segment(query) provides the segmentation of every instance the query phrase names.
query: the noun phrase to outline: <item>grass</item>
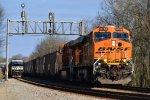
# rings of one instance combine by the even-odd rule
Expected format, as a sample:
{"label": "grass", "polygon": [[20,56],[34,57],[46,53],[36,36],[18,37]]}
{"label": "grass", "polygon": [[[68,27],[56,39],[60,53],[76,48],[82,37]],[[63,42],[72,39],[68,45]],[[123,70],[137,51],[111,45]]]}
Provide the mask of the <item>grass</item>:
{"label": "grass", "polygon": [[4,77],[1,67],[0,70],[0,80],[4,78]]}

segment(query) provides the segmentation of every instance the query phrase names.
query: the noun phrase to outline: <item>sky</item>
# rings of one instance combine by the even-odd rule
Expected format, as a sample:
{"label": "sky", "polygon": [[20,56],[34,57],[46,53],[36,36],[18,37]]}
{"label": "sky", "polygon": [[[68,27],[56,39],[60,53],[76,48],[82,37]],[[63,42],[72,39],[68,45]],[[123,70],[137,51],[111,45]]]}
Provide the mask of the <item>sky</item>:
{"label": "sky", "polygon": [[[6,23],[6,20],[7,18],[11,20],[21,20],[21,10],[22,12],[21,4],[24,3],[25,3],[25,10],[27,15],[27,19],[29,20],[46,21],[48,20],[48,14],[49,12],[53,12],[55,15],[55,20],[58,21],[74,21],[78,22],[84,19],[91,19],[95,18],[97,14],[100,9],[99,9],[103,0],[0,0],[0,3],[4,10],[5,14],[5,19],[4,23]],[[9,46],[9,57],[11,57],[18,54],[22,54],[23,56],[27,56],[27,57],[34,51],[36,46],[42,38],[46,37],[44,36],[27,36],[23,35],[25,36],[12,36],[10,37]],[[2,54],[5,58],[6,50],[4,46]],[[3,34],[6,34],[6,29],[4,29]]]}

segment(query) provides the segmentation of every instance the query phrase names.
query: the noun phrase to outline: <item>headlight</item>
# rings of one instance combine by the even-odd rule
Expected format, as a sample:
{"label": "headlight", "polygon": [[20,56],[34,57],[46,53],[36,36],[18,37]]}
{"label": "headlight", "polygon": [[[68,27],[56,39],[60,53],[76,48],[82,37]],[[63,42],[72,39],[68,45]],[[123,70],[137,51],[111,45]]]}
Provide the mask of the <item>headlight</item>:
{"label": "headlight", "polygon": [[12,66],[13,71],[15,69],[17,68],[14,66]]}
{"label": "headlight", "polygon": [[115,46],[116,45],[116,41],[113,40],[112,42],[112,46]]}
{"label": "headlight", "polygon": [[104,62],[107,62],[107,59],[104,59]]}
{"label": "headlight", "polygon": [[94,67],[97,69],[100,67],[98,66]]}
{"label": "headlight", "polygon": [[98,63],[99,67],[101,64],[102,63]]}
{"label": "headlight", "polygon": [[128,60],[124,59],[123,58],[123,62],[126,62]]}
{"label": "headlight", "polygon": [[20,67],[21,70],[23,70],[23,67]]}

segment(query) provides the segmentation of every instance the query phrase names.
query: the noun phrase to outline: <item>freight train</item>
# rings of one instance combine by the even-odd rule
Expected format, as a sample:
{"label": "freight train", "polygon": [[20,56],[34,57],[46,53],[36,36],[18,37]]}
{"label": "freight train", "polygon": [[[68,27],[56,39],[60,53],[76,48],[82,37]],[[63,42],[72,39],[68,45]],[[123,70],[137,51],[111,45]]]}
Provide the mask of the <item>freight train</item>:
{"label": "freight train", "polygon": [[73,81],[82,81],[87,82],[85,81],[93,82],[97,81],[101,83],[102,84],[127,84],[131,82],[131,77],[133,73],[134,69],[134,67],[132,61],[132,44],[130,38],[130,32],[126,29],[124,27],[118,26],[99,26],[91,31],[88,35],[82,36],[78,38],[60,46],[58,51],[37,58],[27,62],[25,64],[24,74],[27,75],[32,75],[44,77],[50,77]]}
{"label": "freight train", "polygon": [[12,59],[10,63],[9,64],[9,77],[22,77],[22,75],[24,68],[24,64],[23,60],[18,59],[16,60],[15,58],[13,61]]}

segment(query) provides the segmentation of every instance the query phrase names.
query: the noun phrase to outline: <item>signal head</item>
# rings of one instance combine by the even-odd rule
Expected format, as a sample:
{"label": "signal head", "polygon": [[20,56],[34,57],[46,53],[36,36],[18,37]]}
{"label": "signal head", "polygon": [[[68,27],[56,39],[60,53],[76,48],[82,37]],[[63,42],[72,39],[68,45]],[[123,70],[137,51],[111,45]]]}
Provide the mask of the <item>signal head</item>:
{"label": "signal head", "polygon": [[22,8],[25,8],[25,4],[23,2],[21,5]]}

